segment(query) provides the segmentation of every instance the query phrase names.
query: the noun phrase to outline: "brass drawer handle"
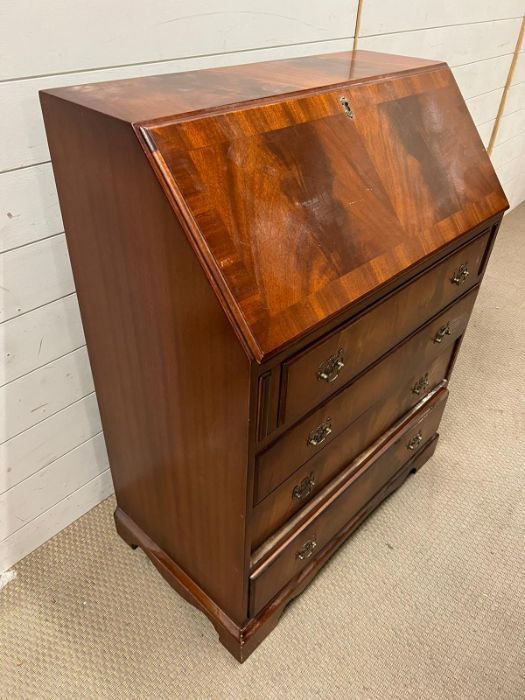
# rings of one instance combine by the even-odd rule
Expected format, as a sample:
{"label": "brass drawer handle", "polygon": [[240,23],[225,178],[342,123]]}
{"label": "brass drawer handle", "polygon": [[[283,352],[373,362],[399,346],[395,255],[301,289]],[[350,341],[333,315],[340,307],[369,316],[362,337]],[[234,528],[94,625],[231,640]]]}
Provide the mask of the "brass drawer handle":
{"label": "brass drawer handle", "polygon": [[416,435],[411,438],[407,444],[407,449],[412,451],[416,449],[421,443],[423,439],[423,436],[421,431],[419,431]]}
{"label": "brass drawer handle", "polygon": [[455,271],[454,275],[450,281],[458,286],[464,283],[469,275],[468,264],[464,263]]}
{"label": "brass drawer handle", "polygon": [[332,432],[331,419],[327,419],[327,420],[320,424],[317,428],[310,432],[307,442],[308,446],[316,446],[324,442],[325,440]]}
{"label": "brass drawer handle", "polygon": [[311,473],[299,484],[295,486],[293,490],[292,497],[298,500],[301,500],[309,496],[312,492],[315,485],[315,478],[313,473]]}
{"label": "brass drawer handle", "polygon": [[337,379],[340,372],[344,366],[344,361],[343,350],[341,347],[335,354],[331,356],[320,365],[317,374],[318,380],[330,383],[334,382]]}
{"label": "brass drawer handle", "polygon": [[434,343],[438,343],[438,344],[442,342],[445,336],[450,335],[451,335],[450,325],[448,321],[445,325],[438,330],[433,340]]}
{"label": "brass drawer handle", "polygon": [[420,395],[424,391],[429,384],[429,377],[427,372],[413,385],[412,390],[413,394]]}
{"label": "brass drawer handle", "polygon": [[302,560],[306,560],[312,556],[313,552],[317,545],[315,539],[311,539],[306,542],[296,553],[296,559]]}

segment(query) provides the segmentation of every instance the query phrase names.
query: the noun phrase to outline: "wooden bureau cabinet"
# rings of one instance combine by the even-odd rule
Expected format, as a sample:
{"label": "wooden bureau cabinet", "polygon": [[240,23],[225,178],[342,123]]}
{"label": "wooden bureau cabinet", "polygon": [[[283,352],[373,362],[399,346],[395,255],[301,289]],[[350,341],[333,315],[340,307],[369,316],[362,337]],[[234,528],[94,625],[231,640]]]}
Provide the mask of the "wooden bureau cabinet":
{"label": "wooden bureau cabinet", "polygon": [[275,625],[286,603],[301,592],[327,559],[374,508],[432,455],[447,397],[449,378],[507,202],[451,73],[444,63],[360,51],[49,90],[40,95],[117,499],[116,529],[131,546],[139,545],[174,588],[210,618],[227,648],[242,662]]}

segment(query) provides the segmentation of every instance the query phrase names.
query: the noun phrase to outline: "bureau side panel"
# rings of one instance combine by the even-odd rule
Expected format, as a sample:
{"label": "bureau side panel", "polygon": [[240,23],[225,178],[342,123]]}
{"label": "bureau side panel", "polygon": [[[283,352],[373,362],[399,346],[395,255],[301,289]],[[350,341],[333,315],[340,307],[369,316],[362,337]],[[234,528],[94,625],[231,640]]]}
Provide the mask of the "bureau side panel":
{"label": "bureau side panel", "polygon": [[43,93],[41,99],[82,317],[119,507],[207,593],[234,621],[241,622],[246,618],[245,545],[250,365],[171,209],[130,125]]}

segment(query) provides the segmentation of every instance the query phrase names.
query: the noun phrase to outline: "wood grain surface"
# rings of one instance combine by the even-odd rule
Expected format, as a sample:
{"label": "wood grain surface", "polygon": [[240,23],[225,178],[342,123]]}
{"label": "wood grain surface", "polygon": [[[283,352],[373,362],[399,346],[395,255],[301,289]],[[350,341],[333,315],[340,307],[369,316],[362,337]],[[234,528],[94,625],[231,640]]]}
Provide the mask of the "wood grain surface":
{"label": "wood grain surface", "polygon": [[[248,486],[248,459],[250,383],[249,363],[203,273],[147,161],[132,129],[123,123],[48,95],[42,96],[43,108],[84,328],[118,504],[127,514],[238,623],[246,617],[245,546],[246,494]],[[182,300],[191,288],[191,299]]]}
{"label": "wood grain surface", "polygon": [[[259,362],[366,295],[506,207],[506,200],[449,68],[440,66],[411,74],[350,84],[339,89],[197,117],[181,117],[145,126],[146,136],[164,178],[193,232],[195,245],[201,250],[226,297],[253,355]],[[349,119],[340,99],[346,98],[354,115]]]}

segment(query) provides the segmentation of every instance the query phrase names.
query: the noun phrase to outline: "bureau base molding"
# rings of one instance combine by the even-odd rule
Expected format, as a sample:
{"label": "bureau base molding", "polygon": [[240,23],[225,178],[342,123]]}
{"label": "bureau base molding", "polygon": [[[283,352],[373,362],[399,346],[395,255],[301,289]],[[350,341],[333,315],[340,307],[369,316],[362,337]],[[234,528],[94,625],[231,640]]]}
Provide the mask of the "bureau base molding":
{"label": "bureau base molding", "polygon": [[259,613],[240,627],[222,610],[213,601],[192,578],[185,573],[120,507],[116,508],[114,515],[117,532],[126,543],[133,548],[140,547],[165,579],[184,599],[205,614],[215,627],[221,643],[240,663],[244,662],[263,640],[276,626],[287,604],[300,595],[331,556],[379,505],[403,484],[409,475],[418,471],[426,461],[430,459],[435,451],[439,436],[436,432],[419,451],[397,471],[394,475],[359,512],[339,532],[300,573],[285,586]]}

